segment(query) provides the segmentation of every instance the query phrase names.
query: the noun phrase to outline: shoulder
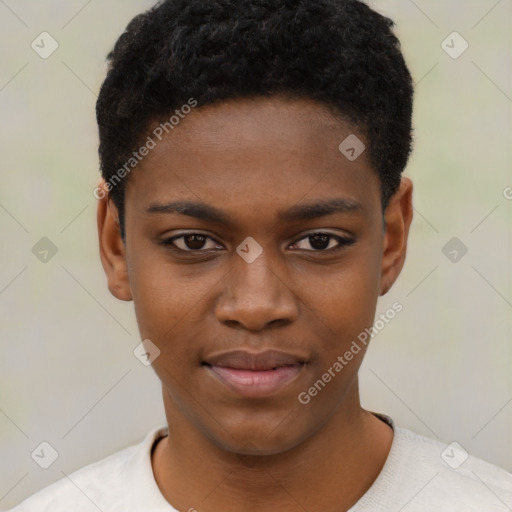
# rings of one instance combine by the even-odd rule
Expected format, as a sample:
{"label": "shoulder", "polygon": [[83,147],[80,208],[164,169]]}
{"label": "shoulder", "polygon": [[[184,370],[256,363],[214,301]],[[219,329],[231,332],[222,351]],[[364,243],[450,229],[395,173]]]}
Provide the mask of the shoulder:
{"label": "shoulder", "polygon": [[[412,432],[406,429],[396,428],[395,433],[397,438],[395,455],[399,473],[404,477],[408,476],[411,494],[411,511],[415,500],[418,504],[417,510],[422,510],[421,504],[429,505],[439,511],[465,510],[465,512],[478,511],[507,511],[512,505],[512,475],[505,470],[471,455],[457,442],[446,444]],[[412,492],[417,492],[416,497],[412,497]]]}
{"label": "shoulder", "polygon": [[96,512],[100,510],[106,512],[127,510],[123,503],[131,483],[136,484],[141,476],[148,471],[144,464],[149,460],[149,453],[153,442],[165,428],[153,429],[140,444],[130,446],[103,459],[82,468],[66,476],[49,486],[44,488],[28,498],[8,512],[70,512]]}

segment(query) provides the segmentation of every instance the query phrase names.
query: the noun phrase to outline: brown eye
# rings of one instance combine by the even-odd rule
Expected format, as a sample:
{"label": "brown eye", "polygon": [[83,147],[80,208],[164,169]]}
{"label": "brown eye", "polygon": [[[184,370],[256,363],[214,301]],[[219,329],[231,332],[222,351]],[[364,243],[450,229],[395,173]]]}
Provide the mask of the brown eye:
{"label": "brown eye", "polygon": [[314,235],[309,237],[308,236],[310,245],[315,249],[319,250],[323,250],[328,249],[329,244],[332,239],[329,235],[321,234],[317,235]]}
{"label": "brown eye", "polygon": [[[163,245],[172,247],[187,252],[195,252],[204,251],[217,248],[218,244],[213,239],[206,235],[198,233],[189,233],[173,237],[163,241]],[[206,246],[208,241],[210,241],[210,247]]]}
{"label": "brown eye", "polygon": [[[329,233],[312,233],[295,242],[294,246],[296,246],[300,249],[316,252],[328,252],[328,251],[340,249],[345,246],[352,245],[354,240]],[[302,247],[298,245],[302,243]]]}

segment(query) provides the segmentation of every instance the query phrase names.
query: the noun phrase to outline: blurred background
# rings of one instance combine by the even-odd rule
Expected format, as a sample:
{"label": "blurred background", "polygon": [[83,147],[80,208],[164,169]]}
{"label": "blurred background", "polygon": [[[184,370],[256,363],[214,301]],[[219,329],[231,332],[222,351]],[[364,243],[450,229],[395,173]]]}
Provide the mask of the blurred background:
{"label": "blurred background", "polygon": [[[149,0],[43,0],[0,0],[0,137],[1,151],[0,226],[3,242],[0,249],[0,509],[8,509],[32,493],[83,466],[141,440],[150,429],[165,424],[160,385],[151,368],[143,366],[132,354],[139,341],[132,304],[119,302],[109,294],[98,254],[93,191],[99,178],[94,104],[104,75],[106,55],[131,18],[155,3]],[[404,308],[373,340],[361,371],[361,391],[364,408],[390,415],[397,424],[447,444],[456,441],[472,454],[512,471],[512,143],[511,0],[374,0],[369,5],[395,20],[405,56],[416,83],[415,149],[406,173],[415,183],[415,214],[405,269],[391,292],[381,299],[377,316],[398,300]],[[45,471],[30,456],[44,440],[58,452],[58,459]]]}

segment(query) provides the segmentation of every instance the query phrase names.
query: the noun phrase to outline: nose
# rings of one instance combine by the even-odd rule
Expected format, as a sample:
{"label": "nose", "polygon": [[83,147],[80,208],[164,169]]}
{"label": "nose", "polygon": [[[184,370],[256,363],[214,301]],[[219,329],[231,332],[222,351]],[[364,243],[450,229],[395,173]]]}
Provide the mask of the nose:
{"label": "nose", "polygon": [[280,276],[276,265],[272,266],[264,251],[254,262],[248,263],[237,255],[232,269],[225,277],[222,293],[215,306],[215,313],[218,320],[229,327],[242,328],[252,331],[258,331],[270,327],[282,326],[295,322],[298,316],[298,303],[293,291],[291,290],[284,277]]}

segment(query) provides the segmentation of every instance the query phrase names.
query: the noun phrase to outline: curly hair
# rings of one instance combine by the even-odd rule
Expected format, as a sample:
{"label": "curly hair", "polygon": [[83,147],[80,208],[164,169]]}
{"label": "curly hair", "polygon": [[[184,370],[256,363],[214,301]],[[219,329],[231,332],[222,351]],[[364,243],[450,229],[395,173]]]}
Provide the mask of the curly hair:
{"label": "curly hair", "polygon": [[[402,54],[399,41],[392,31],[394,23],[359,0],[162,0],[152,8],[132,20],[107,57],[109,66],[96,106],[100,142],[99,153],[102,176],[107,181],[127,162],[153,122],[164,120],[193,97],[201,106],[237,98],[280,96],[315,99],[351,122],[367,140],[371,165],[380,177],[382,205],[384,209],[397,189],[412,148],[413,82]],[[110,196],[119,210],[121,230],[124,239],[124,180],[110,190]]]}

